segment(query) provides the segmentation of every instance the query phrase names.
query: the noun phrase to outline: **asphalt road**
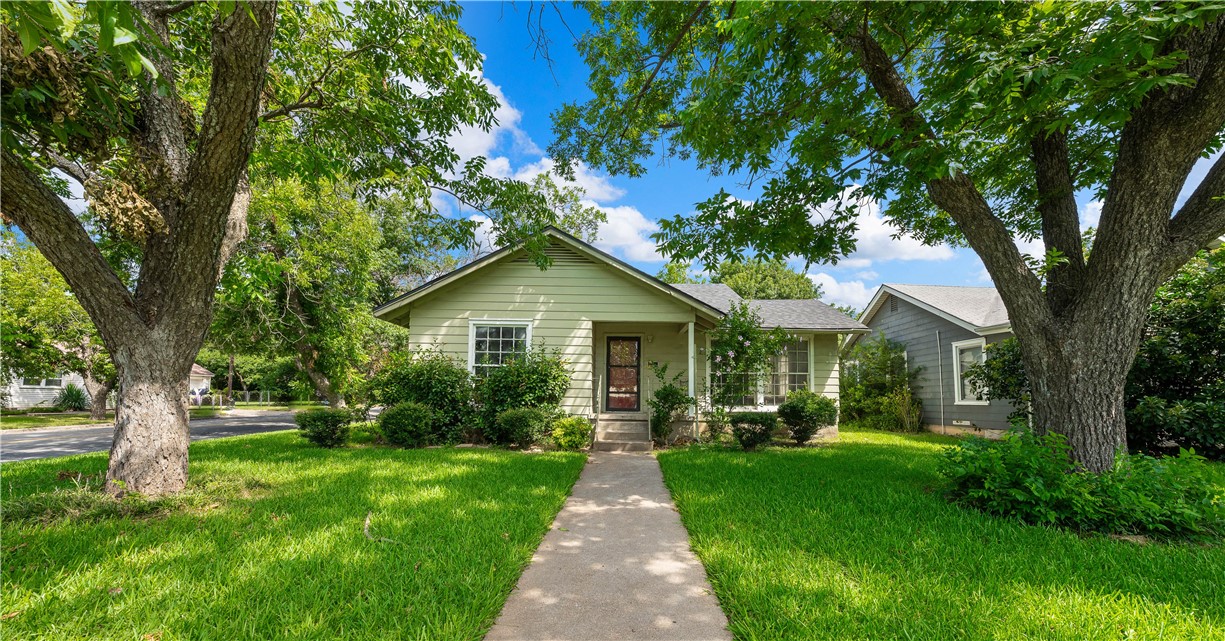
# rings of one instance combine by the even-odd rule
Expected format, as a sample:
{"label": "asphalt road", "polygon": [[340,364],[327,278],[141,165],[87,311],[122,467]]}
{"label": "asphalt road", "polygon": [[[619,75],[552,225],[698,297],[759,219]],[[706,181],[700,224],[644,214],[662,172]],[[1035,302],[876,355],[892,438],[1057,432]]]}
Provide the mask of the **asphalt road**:
{"label": "asphalt road", "polygon": [[[59,427],[34,430],[7,430],[0,432],[0,462],[19,461],[109,450],[114,430],[109,425],[96,427]],[[191,441],[290,429],[294,429],[293,412],[280,411],[276,412],[252,412],[246,415],[194,420],[191,424]]]}

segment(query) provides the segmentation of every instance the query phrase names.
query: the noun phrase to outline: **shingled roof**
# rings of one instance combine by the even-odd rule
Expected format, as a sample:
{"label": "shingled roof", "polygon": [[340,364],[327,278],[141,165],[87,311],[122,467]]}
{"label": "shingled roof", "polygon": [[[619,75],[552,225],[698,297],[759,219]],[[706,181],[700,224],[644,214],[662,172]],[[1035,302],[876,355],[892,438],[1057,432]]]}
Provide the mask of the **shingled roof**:
{"label": "shingled roof", "polygon": [[916,299],[950,315],[957,317],[978,328],[990,327],[1009,323],[1008,313],[997,290],[991,287],[975,287],[901,284],[887,284],[886,287],[906,296]]}
{"label": "shingled roof", "polygon": [[761,317],[763,326],[802,330],[824,330],[867,331],[866,326],[816,299],[768,300],[753,299],[749,300],[743,299],[725,284],[676,284],[671,286],[725,313],[729,311],[734,303],[745,302],[750,304]]}

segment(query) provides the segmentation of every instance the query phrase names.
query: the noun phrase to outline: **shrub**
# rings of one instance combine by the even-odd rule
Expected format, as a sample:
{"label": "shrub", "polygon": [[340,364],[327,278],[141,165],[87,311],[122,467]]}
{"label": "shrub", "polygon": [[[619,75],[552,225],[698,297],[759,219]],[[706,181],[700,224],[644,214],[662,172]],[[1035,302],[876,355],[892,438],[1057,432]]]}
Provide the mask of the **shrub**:
{"label": "shrub", "polygon": [[730,415],[733,436],[745,451],[753,451],[760,445],[770,442],[778,424],[778,415],[771,412],[735,412]]}
{"label": "shrub", "polygon": [[650,367],[660,384],[647,402],[651,409],[650,422],[652,439],[658,444],[666,444],[669,440],[673,423],[681,413],[693,405],[694,400],[679,383],[682,372],[669,379],[667,375],[668,364],[650,363]]}
{"label": "shrub", "polygon": [[1150,453],[1161,453],[1169,442],[1183,448],[1191,448],[1210,459],[1225,460],[1225,401],[1219,400],[1193,401],[1171,401],[1155,396],[1148,396],[1139,400],[1135,407],[1127,410],[1128,444],[1134,450]]}
{"label": "shrub", "polygon": [[577,416],[569,416],[557,420],[553,423],[552,438],[557,447],[564,450],[577,450],[586,447],[590,440],[592,429],[590,422],[585,418]]}
{"label": "shrub", "polygon": [[1144,455],[1120,456],[1113,468],[1099,475],[1073,469],[1065,437],[1054,433],[1038,436],[1023,430],[1013,430],[997,441],[971,437],[946,451],[939,468],[948,485],[948,495],[953,501],[996,515],[1013,517],[1027,523],[1068,527],[1082,531],[1180,536],[1225,533],[1225,507],[1203,459],[1187,449],[1178,456],[1160,460]]}
{"label": "shrub", "polygon": [[551,354],[537,347],[522,357],[505,363],[500,367],[490,369],[478,386],[478,399],[481,404],[481,426],[487,439],[496,444],[505,445],[515,441],[510,435],[502,431],[498,424],[498,416],[506,410],[525,407],[542,408],[548,411],[557,411],[570,383],[570,376],[563,361],[555,352]]}
{"label": "shrub", "polygon": [[72,383],[67,383],[60,391],[55,398],[54,403],[55,407],[60,411],[82,411],[90,409],[90,398],[84,389]]}
{"label": "shrub", "polygon": [[436,415],[433,409],[422,403],[408,401],[393,406],[384,410],[378,417],[379,428],[383,436],[389,443],[402,447],[421,447],[438,442],[436,427]]}
{"label": "shrub", "polygon": [[704,414],[707,439],[712,442],[717,442],[727,433],[730,426],[730,416],[727,408],[720,406],[715,406],[707,410]]}
{"label": "shrub", "polygon": [[397,357],[375,377],[371,384],[371,395],[374,401],[387,407],[406,402],[417,402],[433,409],[436,433],[432,438],[441,443],[453,443],[461,440],[464,428],[473,418],[473,385],[470,373],[462,364],[436,349],[425,349]]}
{"label": "shrub", "polygon": [[332,448],[344,446],[349,438],[352,415],[348,410],[340,409],[321,408],[300,412],[295,415],[294,419],[304,438],[321,447]]}
{"label": "shrub", "polygon": [[838,416],[838,408],[834,400],[820,394],[807,390],[794,390],[788,394],[786,400],[778,409],[778,416],[788,427],[793,438],[798,445],[802,445],[824,427],[836,424]]}
{"label": "shrub", "polygon": [[529,408],[525,407],[505,410],[496,417],[497,431],[505,436],[508,442],[517,445],[521,448],[526,449],[539,442],[546,434],[552,418],[550,411],[540,408]]}

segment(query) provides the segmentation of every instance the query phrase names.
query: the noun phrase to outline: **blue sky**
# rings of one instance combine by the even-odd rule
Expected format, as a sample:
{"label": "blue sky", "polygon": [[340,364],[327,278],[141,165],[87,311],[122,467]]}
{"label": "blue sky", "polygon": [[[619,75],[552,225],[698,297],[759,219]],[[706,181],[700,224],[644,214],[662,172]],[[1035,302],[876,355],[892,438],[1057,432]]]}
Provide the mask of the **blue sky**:
{"label": "blue sky", "polygon": [[[456,138],[457,149],[465,157],[483,155],[490,158],[491,173],[529,178],[551,166],[543,150],[552,140],[550,113],[566,102],[587,99],[587,68],[573,47],[573,38],[552,7],[545,6],[543,26],[552,41],[549,52],[552,64],[536,53],[528,23],[530,18],[534,26],[540,3],[479,2],[466,3],[461,25],[475,40],[485,59],[483,76],[504,104],[497,114],[499,125],[493,132],[468,131]],[[664,264],[649,237],[659,219],[692,212],[695,204],[723,188],[740,197],[752,198],[754,194],[738,185],[735,176],[710,177],[689,162],[659,159],[642,178],[613,177],[582,167],[577,182],[587,190],[588,198],[607,213],[608,223],[601,227],[598,246],[652,274]],[[879,284],[888,282],[980,286],[991,286],[981,261],[971,250],[925,246],[910,238],[892,239],[895,230],[879,217],[879,207],[871,202],[859,219],[858,250],[835,265],[813,265],[808,275],[823,287],[825,301],[863,307]],[[573,33],[582,33],[588,26],[584,11],[558,5]],[[1101,206],[1086,195],[1079,199],[1083,225],[1095,224]],[[1211,165],[1203,160],[1189,179],[1186,196]],[[1041,243],[1019,243],[1024,251],[1042,254]]]}

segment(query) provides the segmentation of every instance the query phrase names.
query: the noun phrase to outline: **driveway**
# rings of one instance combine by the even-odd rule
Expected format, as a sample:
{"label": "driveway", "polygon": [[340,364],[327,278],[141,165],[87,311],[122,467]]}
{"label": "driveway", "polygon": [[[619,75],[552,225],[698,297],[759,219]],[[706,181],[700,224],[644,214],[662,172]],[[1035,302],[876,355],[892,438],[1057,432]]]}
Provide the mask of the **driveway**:
{"label": "driveway", "polygon": [[[9,430],[0,432],[0,462],[19,461],[109,450],[113,435],[113,427],[109,425],[100,426],[60,427],[31,430]],[[294,429],[293,411],[262,412],[237,410],[234,414],[224,417],[192,420],[191,425],[191,441],[290,429]]]}

